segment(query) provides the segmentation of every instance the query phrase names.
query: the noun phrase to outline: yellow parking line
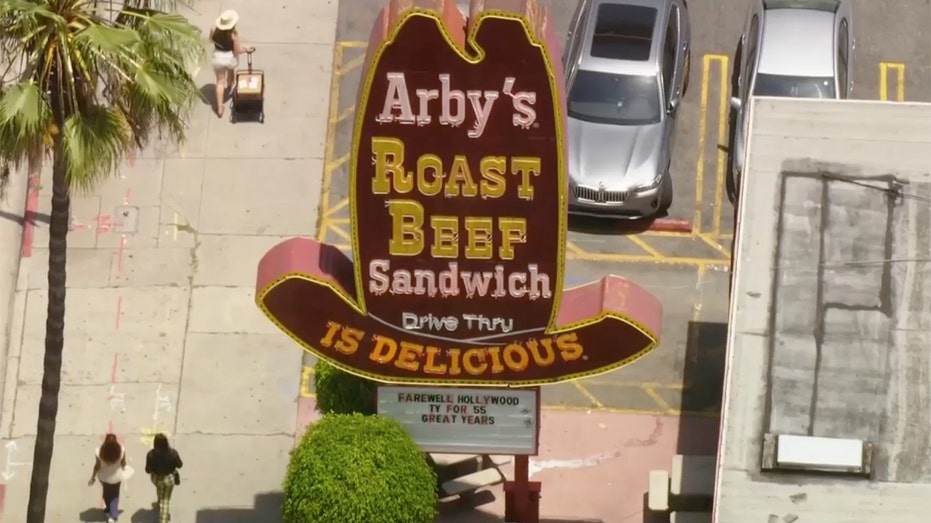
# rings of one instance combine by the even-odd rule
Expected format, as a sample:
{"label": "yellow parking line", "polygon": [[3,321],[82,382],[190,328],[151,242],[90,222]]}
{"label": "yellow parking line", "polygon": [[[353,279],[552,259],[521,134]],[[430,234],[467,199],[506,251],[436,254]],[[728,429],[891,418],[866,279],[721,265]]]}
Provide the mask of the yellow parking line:
{"label": "yellow parking line", "polygon": [[643,381],[620,381],[600,380],[596,378],[592,379],[585,379],[586,383],[601,386],[624,387],[642,388],[647,387],[655,389],[674,390],[682,390],[684,385],[680,382],[665,382]]}
{"label": "yellow parking line", "polygon": [[330,217],[329,220],[330,224],[345,225],[350,223],[350,218],[348,217]]}
{"label": "yellow parking line", "polygon": [[707,113],[709,78],[709,72],[711,60],[711,55],[704,55],[702,60],[701,83],[698,146],[698,155],[696,167],[695,190],[695,203],[694,214],[692,222],[693,232],[697,233],[701,231],[702,219],[702,213],[704,162],[704,154],[705,138],[707,126]]}
{"label": "yellow parking line", "polygon": [[364,53],[362,55],[355,57],[339,67],[334,74],[341,76],[346,74],[362,65],[366,57]]}
{"label": "yellow parking line", "polygon": [[665,257],[661,253],[651,246],[644,241],[636,235],[628,235],[627,237],[635,244],[639,247],[647,252],[651,255],[657,258],[661,258]]}
{"label": "yellow parking line", "polygon": [[302,369],[300,387],[300,395],[303,397],[314,397],[315,395],[311,386],[314,369],[312,366],[304,366]]}
{"label": "yellow parking line", "polygon": [[[728,105],[727,80],[727,66],[729,58],[725,55],[705,54],[703,58],[701,85],[700,106],[698,156],[696,166],[696,188],[695,207],[693,221],[693,234],[698,234],[702,232],[703,201],[706,139],[708,120],[709,93],[712,63],[717,63],[720,74],[720,80],[718,118],[718,141],[722,140],[722,134],[726,140],[727,109]],[[716,179],[715,196],[715,208],[713,212],[713,220],[720,221],[720,193],[723,189],[723,183]],[[722,179],[726,157],[723,166],[721,161],[722,155],[718,149],[718,177]]]}
{"label": "yellow parking line", "polygon": [[332,125],[340,122],[344,120],[353,114],[355,109],[354,104],[340,112],[335,118],[331,118],[329,122]]}
{"label": "yellow parking line", "polygon": [[[323,177],[321,184],[321,194],[319,208],[317,235],[317,240],[326,241],[327,229],[326,218],[328,211],[332,178],[332,170],[326,166],[333,158],[335,143],[335,125],[327,125]],[[339,75],[333,74],[330,90],[330,104],[328,116],[328,120],[332,121],[338,115],[339,99]],[[337,44],[334,53],[334,70],[338,69],[342,64],[344,46]]]}
{"label": "yellow parking line", "polygon": [[329,220],[327,226],[328,224],[329,229],[346,240],[351,242],[351,237],[348,232],[347,232],[340,227],[334,224]]}
{"label": "yellow parking line", "polygon": [[727,163],[727,154],[724,150],[727,146],[729,101],[728,96],[728,72],[729,56],[719,55],[714,57],[718,61],[720,78],[719,89],[718,130],[716,168],[716,179],[712,235],[720,235],[721,221],[721,213],[723,205],[723,195],[725,191],[725,171]]}
{"label": "yellow parking line", "polygon": [[336,169],[340,167],[344,164],[349,161],[349,153],[347,153],[338,158],[330,161],[325,164],[325,169],[331,171],[331,172]]}
{"label": "yellow parking line", "polygon": [[330,217],[336,213],[344,208],[348,207],[349,202],[348,198],[343,198],[338,202],[334,205],[329,207],[326,213],[326,217]]}
{"label": "yellow parking line", "polygon": [[695,236],[724,256],[728,260],[730,259],[731,253],[730,251],[721,245],[710,236],[706,234],[699,234]]}
{"label": "yellow parking line", "polygon": [[569,252],[566,259],[576,259],[590,261],[617,262],[644,263],[650,263],[672,265],[694,265],[699,266],[704,265],[713,266],[728,267],[728,261],[721,258],[679,257],[662,257],[658,258],[654,256],[645,254],[644,255],[615,253],[599,253],[587,252],[583,255],[579,255]]}
{"label": "yellow parking line", "polygon": [[365,48],[370,44],[366,41],[337,41],[337,47],[342,48]]}
{"label": "yellow parking line", "polygon": [[691,232],[667,231],[656,231],[648,230],[641,233],[639,233],[643,236],[650,237],[672,237],[691,238],[694,234]]}
{"label": "yellow parking line", "polygon": [[673,409],[652,387],[642,387],[646,394],[660,407],[663,412],[669,412],[677,410]]}
{"label": "yellow parking line", "polygon": [[572,381],[572,383],[578,391],[590,401],[592,406],[598,408],[604,408],[604,404],[603,404],[585,387],[578,381]]}
{"label": "yellow parking line", "polygon": [[566,249],[570,251],[576,255],[583,256],[587,254],[585,250],[581,248],[573,242],[566,240]]}
{"label": "yellow parking line", "polygon": [[905,64],[900,62],[880,62],[879,67],[880,83],[879,81],[880,100],[885,101],[889,101],[889,76],[888,71],[891,69],[895,70],[896,92],[896,101],[902,102],[905,101]]}

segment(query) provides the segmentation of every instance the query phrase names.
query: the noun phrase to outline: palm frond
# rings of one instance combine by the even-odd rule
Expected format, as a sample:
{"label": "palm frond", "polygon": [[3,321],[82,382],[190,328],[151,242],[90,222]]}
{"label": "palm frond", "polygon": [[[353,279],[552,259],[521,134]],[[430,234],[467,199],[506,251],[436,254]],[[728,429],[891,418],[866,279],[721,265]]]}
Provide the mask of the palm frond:
{"label": "palm frond", "polygon": [[[157,11],[180,2],[169,0],[125,0],[111,4],[122,11],[119,17],[104,17],[90,0],[0,0],[0,27],[10,31],[0,31],[0,51],[17,55],[24,64],[24,77],[33,81],[40,94],[45,122],[37,127],[25,116],[0,126],[3,142],[17,141],[21,132],[38,136],[30,142],[48,148],[50,132],[57,124],[68,143],[69,179],[78,187],[86,187],[119,165],[119,159],[131,148],[143,148],[155,134],[180,142],[184,140],[188,114],[200,94],[190,72],[204,54],[200,31],[179,14]],[[18,92],[10,91],[10,104],[34,102]],[[6,158],[23,152],[7,145],[2,154]],[[11,104],[5,111],[12,115],[20,109]],[[96,147],[102,147],[100,154],[88,154]]]}
{"label": "palm frond", "polygon": [[37,151],[49,143],[50,133],[54,132],[51,115],[51,111],[45,96],[38,84],[28,79],[6,87],[0,93],[0,159],[15,164],[34,157]]}
{"label": "palm frond", "polygon": [[132,130],[122,111],[112,107],[95,106],[82,113],[73,115],[66,120],[63,131],[63,142],[69,185],[79,190],[89,191],[102,179],[116,171],[127,151],[132,145]]}

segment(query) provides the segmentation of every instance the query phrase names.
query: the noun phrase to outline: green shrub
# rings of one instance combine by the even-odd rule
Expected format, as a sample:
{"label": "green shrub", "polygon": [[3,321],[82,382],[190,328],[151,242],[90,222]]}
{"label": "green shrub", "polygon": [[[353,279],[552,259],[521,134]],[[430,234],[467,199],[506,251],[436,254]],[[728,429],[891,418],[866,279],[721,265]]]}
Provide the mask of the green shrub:
{"label": "green shrub", "polygon": [[374,415],[377,411],[375,398],[377,383],[341,370],[319,359],[314,368],[314,378],[316,397],[316,407],[323,414],[333,413],[338,414],[360,413],[366,415]]}
{"label": "green shrub", "polygon": [[435,474],[422,453],[403,428],[395,420],[381,416],[365,416],[358,414],[329,414],[310,426],[297,447],[292,451],[284,486],[284,521],[288,523],[433,523],[437,499]]}

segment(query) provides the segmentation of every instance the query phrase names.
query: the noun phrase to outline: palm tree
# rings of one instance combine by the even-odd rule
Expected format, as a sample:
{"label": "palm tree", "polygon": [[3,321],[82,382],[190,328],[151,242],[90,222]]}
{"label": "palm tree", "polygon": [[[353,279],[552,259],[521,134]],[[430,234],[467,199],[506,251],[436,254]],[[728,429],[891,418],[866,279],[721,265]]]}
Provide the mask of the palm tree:
{"label": "palm tree", "polygon": [[6,71],[0,79],[0,164],[31,164],[47,155],[52,163],[52,191],[49,236],[48,302],[43,376],[27,519],[27,523],[44,523],[56,421],[64,340],[67,238],[71,189],[87,191],[114,172],[132,150],[144,148],[151,138],[161,135],[178,142],[184,139],[187,114],[199,92],[188,70],[203,54],[200,32],[179,14],[173,14],[174,3],[148,0],[1,0],[0,5],[0,58],[5,59]]}

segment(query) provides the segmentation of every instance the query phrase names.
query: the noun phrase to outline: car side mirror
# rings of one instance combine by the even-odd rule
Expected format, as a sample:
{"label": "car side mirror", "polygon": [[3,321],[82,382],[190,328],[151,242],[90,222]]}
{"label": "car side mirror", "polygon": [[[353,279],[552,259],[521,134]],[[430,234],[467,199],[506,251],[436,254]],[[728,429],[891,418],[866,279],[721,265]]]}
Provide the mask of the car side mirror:
{"label": "car side mirror", "polygon": [[671,114],[675,112],[677,110],[679,103],[679,99],[678,97],[670,98],[667,109],[667,114]]}
{"label": "car side mirror", "polygon": [[739,98],[735,97],[731,97],[730,100],[730,105],[732,109],[736,111],[740,111],[742,107],[742,102]]}

